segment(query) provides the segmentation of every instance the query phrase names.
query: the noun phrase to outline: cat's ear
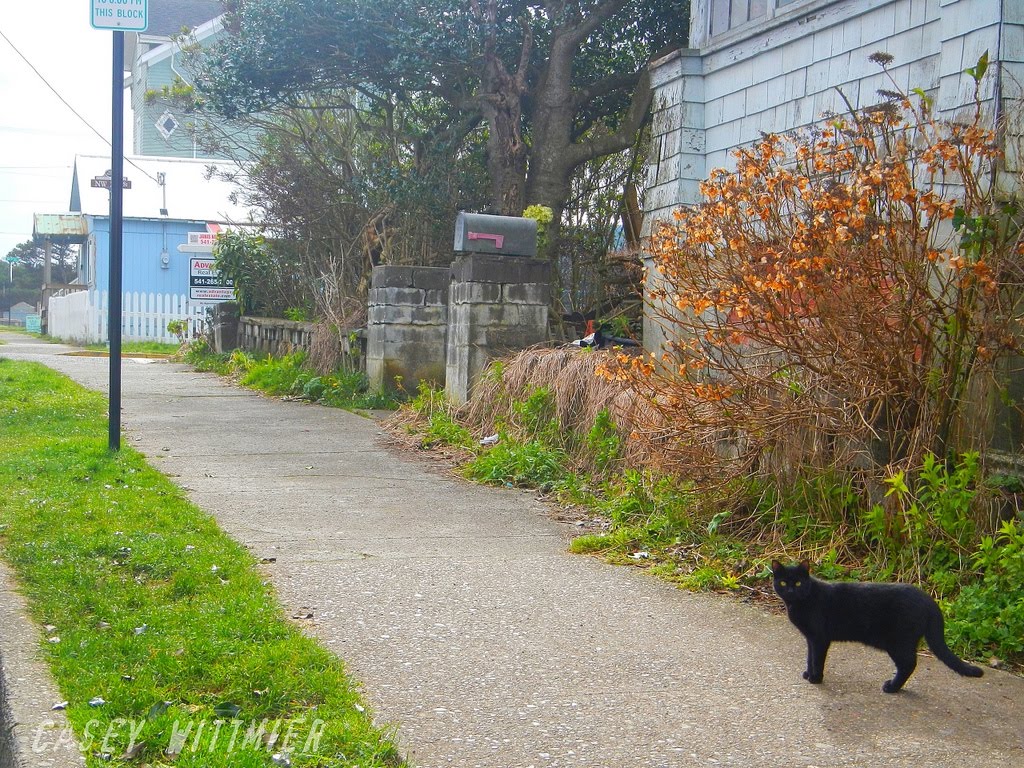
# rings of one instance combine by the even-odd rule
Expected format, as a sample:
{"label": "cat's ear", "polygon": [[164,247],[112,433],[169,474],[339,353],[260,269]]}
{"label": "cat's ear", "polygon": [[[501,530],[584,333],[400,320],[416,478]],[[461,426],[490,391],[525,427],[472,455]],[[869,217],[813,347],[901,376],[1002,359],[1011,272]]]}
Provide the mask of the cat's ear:
{"label": "cat's ear", "polygon": [[800,560],[799,566],[810,575],[811,567],[809,561],[806,559]]}
{"label": "cat's ear", "polygon": [[773,559],[771,566],[773,572],[777,572],[782,570],[783,566],[777,559]]}

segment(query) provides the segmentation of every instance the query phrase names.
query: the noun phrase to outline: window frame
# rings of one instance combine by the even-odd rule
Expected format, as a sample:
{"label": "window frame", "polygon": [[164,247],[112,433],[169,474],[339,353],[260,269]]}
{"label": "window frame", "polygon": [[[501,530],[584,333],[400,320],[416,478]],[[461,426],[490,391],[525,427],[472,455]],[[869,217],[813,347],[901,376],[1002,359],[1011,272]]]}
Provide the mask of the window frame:
{"label": "window frame", "polygon": [[[748,16],[751,7],[758,0],[707,0],[708,11],[706,15],[705,31],[708,41],[713,40],[736,30],[740,30],[757,23],[769,21],[777,16],[790,10],[789,6],[800,5],[804,0],[762,0],[765,5],[765,13],[754,19],[748,19],[744,22],[733,25],[730,19],[733,13],[732,6],[736,3],[746,3]],[[729,16],[730,22],[728,27],[724,30],[717,32],[713,30],[714,11],[716,4],[724,3],[728,4],[730,8]]]}
{"label": "window frame", "polygon": [[[711,48],[715,49],[785,23],[795,16],[813,13],[824,7],[837,4],[842,0],[767,0],[766,14],[760,17],[712,34],[712,19],[715,0],[696,0],[692,5],[700,7],[699,15],[693,14],[697,24],[691,26],[691,35],[694,47],[701,49]],[[744,0],[749,5],[753,0]]]}

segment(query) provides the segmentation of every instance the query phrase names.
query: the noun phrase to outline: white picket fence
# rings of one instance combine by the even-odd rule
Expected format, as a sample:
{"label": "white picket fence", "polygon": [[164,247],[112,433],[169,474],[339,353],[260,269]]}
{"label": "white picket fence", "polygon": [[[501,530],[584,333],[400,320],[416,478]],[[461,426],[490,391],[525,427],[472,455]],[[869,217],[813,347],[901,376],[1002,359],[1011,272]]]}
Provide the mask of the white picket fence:
{"label": "white picket fence", "polygon": [[[204,330],[209,302],[191,302],[186,295],[125,292],[122,299],[122,341],[149,341],[175,343],[178,338],[166,329],[171,320],[186,320],[188,327],[188,338],[193,338]],[[108,341],[108,292],[82,291],[50,299],[48,313],[48,332],[50,336],[82,343],[97,343]]]}

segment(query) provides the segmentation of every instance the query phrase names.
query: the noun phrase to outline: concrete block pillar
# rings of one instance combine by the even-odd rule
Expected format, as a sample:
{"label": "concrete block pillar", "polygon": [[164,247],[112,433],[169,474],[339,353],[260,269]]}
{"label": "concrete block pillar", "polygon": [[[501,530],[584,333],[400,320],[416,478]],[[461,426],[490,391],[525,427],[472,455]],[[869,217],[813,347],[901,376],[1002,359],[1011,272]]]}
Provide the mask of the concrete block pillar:
{"label": "concrete block pillar", "polygon": [[446,390],[449,399],[458,404],[466,402],[474,385],[490,361],[495,358],[546,341],[548,337],[548,309],[550,290],[550,262],[538,259],[469,253],[458,256],[451,269],[452,279],[449,297],[449,326],[447,343]]}
{"label": "concrete block pillar", "polygon": [[448,317],[448,297],[450,270],[445,267],[379,266],[373,268],[368,299],[366,370],[371,391],[396,390],[399,383],[407,392],[414,392],[422,381],[439,386],[445,381],[445,341]]}
{"label": "concrete block pillar", "polygon": [[221,354],[230,352],[239,346],[239,336],[240,308],[238,302],[223,302],[213,306],[212,315],[213,344],[215,352]]}

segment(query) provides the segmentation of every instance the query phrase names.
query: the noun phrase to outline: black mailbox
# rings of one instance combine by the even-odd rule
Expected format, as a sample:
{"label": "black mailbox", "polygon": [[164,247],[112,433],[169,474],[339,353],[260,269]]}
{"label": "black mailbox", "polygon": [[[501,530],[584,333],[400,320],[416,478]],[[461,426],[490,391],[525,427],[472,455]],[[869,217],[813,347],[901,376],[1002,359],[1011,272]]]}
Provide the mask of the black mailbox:
{"label": "black mailbox", "polygon": [[454,246],[455,251],[505,255],[535,257],[537,253],[537,220],[528,218],[490,215],[460,212],[456,219]]}

